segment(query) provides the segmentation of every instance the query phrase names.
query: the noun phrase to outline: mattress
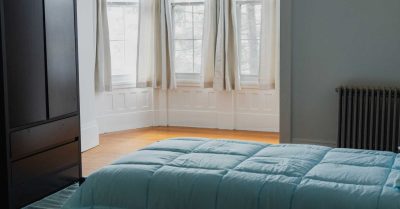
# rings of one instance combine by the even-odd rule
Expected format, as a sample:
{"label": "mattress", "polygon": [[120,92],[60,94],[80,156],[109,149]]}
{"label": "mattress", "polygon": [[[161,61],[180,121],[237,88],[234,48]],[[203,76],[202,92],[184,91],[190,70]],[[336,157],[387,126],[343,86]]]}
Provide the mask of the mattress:
{"label": "mattress", "polygon": [[396,182],[400,175],[400,156],[390,152],[344,149],[335,149],[321,146],[282,144],[278,145],[226,140],[211,140],[203,138],[177,138],[158,142],[124,157],[92,174],[69,200],[63,208],[120,209],[124,208],[135,209],[400,209],[400,190],[396,186]]}

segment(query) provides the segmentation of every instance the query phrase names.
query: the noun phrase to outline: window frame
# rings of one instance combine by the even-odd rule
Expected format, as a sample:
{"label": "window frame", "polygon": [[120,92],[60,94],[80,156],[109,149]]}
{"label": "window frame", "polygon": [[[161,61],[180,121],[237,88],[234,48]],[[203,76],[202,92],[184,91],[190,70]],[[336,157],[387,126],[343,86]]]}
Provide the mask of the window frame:
{"label": "window frame", "polygon": [[[260,0],[236,0],[235,3],[235,7],[237,31],[237,46],[238,52],[239,54],[241,50],[241,41],[242,41],[240,29],[241,29],[241,22],[242,24],[241,15],[241,6],[246,5],[261,5],[262,7],[262,1]],[[237,68],[238,69],[238,73],[240,77],[240,82],[243,88],[258,88],[259,86],[259,78],[260,74],[254,75],[242,74],[241,65],[241,61],[242,57],[238,54],[239,60]],[[259,61],[260,63],[261,55],[261,38],[262,32],[260,27],[260,31],[259,38],[255,40],[259,41]],[[260,71],[260,69],[257,70]]]}
{"label": "window frame", "polygon": [[[205,5],[206,5],[204,1],[193,1],[189,2],[170,2],[171,8],[172,32],[173,34],[174,53],[173,57],[175,65],[176,63],[175,56],[176,50],[175,41],[178,40],[183,40],[192,41],[193,43],[193,71],[195,67],[194,59],[195,61],[195,50],[194,45],[195,41],[201,41],[201,42],[203,46],[203,38],[204,34],[203,33],[201,39],[194,39],[194,35],[193,35],[193,39],[176,39],[175,36],[175,11],[174,7],[177,6],[191,6],[192,8],[192,33],[194,34],[194,16],[193,7],[196,6],[202,5],[204,8],[204,16],[205,14]],[[199,73],[195,72],[190,73],[186,72],[176,72],[175,70],[175,74],[178,86],[200,87],[202,70],[201,68]],[[203,31],[204,29],[204,18],[203,20]],[[201,61],[203,59],[202,55],[201,57]],[[201,51],[203,50],[202,48]]]}
{"label": "window frame", "polygon": [[[108,1],[106,3],[107,9],[110,7],[123,7],[130,6],[134,7],[137,6],[138,10],[138,19],[137,38],[136,57],[135,70],[136,71],[131,74],[127,74],[113,75],[113,70],[111,65],[112,84],[113,88],[132,88],[136,87],[136,79],[130,75],[135,74],[137,78],[137,72],[139,52],[139,48],[138,43],[139,45],[140,27],[140,16],[141,12],[140,5],[140,0],[139,0],[134,1],[116,2]],[[110,40],[109,39],[110,45],[112,41],[121,41],[126,42],[125,37],[125,26],[124,28],[124,40]],[[125,43],[124,45],[124,55],[126,50],[125,47]],[[124,22],[126,18],[124,13]]]}

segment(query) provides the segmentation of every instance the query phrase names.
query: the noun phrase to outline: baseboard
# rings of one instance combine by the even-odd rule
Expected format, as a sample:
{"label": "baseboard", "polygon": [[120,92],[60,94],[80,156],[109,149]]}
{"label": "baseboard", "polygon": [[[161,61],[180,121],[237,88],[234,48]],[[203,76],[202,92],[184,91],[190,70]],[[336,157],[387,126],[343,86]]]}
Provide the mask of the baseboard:
{"label": "baseboard", "polygon": [[217,127],[218,129],[233,130],[235,129],[234,114],[230,112],[217,112]]}
{"label": "baseboard", "polygon": [[[211,89],[184,88],[179,90],[169,91],[162,91],[150,89],[142,91],[141,89],[134,89],[120,90],[106,94],[102,97],[98,99],[99,109],[97,120],[100,133],[110,132],[155,126],[176,126],[202,128],[213,128],[231,130],[242,130],[272,132],[279,132],[278,96],[275,92],[255,90],[232,92],[217,92]],[[250,105],[250,101],[253,101],[255,105]]]}
{"label": "baseboard", "polygon": [[99,145],[99,130],[96,121],[92,121],[92,122],[84,124],[81,125],[81,150],[82,152],[95,147]]}
{"label": "baseboard", "polygon": [[216,111],[203,111],[183,110],[169,110],[168,113],[168,125],[171,126],[194,127],[197,128],[217,128],[217,115]]}
{"label": "baseboard", "polygon": [[153,112],[154,122],[154,126],[168,126],[167,114],[167,110],[154,110]]}
{"label": "baseboard", "polygon": [[311,139],[297,138],[293,138],[292,143],[295,144],[312,144],[325,146],[332,147],[337,147],[337,145],[335,141],[333,140],[315,139]]}
{"label": "baseboard", "polygon": [[232,130],[264,131],[265,132],[279,132],[279,115],[266,114],[244,113],[238,113],[234,114],[215,111],[205,111],[183,110],[168,110],[168,125],[173,126],[193,127],[198,128],[214,128]]}
{"label": "baseboard", "polygon": [[109,115],[104,115],[97,118],[99,129],[99,133],[105,133],[119,131],[139,128],[150,127],[154,125],[154,111],[149,110],[149,111],[130,112],[124,113],[116,113]]}
{"label": "baseboard", "polygon": [[235,116],[235,129],[238,130],[261,131],[266,132],[279,132],[279,115],[267,114],[244,113],[237,113]]}

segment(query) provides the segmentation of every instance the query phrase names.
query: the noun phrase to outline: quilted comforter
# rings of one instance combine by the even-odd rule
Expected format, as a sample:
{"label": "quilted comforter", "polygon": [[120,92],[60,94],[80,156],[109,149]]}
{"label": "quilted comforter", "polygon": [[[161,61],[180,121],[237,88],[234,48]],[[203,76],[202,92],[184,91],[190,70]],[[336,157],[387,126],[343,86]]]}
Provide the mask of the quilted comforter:
{"label": "quilted comforter", "polygon": [[92,174],[69,200],[64,208],[120,209],[124,208],[135,209],[400,209],[400,189],[395,185],[400,175],[400,155],[389,152],[343,149],[334,149],[322,146],[306,145],[276,145],[224,140],[212,140],[200,138],[183,138],[161,141],[135,152]]}

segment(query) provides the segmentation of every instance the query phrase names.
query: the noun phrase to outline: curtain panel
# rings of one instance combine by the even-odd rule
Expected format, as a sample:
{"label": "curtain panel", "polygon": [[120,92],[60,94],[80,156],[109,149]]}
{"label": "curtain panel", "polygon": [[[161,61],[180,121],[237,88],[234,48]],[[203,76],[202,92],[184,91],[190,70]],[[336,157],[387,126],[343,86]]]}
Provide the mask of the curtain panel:
{"label": "curtain panel", "polygon": [[238,34],[242,32],[238,25],[238,20],[239,16],[237,8],[237,2],[260,2],[262,6],[261,15],[259,60],[258,79],[255,85],[260,89],[275,89],[276,73],[278,69],[279,57],[279,42],[279,31],[278,16],[279,14],[277,4],[277,0],[219,0],[217,5],[218,11],[217,39],[216,44],[214,75],[213,82],[213,86],[215,90],[225,90],[229,91],[242,89],[242,80],[239,67],[240,65],[240,51]]}
{"label": "curtain panel", "polygon": [[278,15],[279,15],[278,9],[279,9],[277,0],[262,0],[262,13],[260,51],[260,64],[259,81],[259,85],[260,89],[276,89],[276,84],[277,74],[279,67],[279,19]]}
{"label": "curtain panel", "polygon": [[140,3],[139,32],[138,49],[137,78],[136,84],[138,88],[150,87],[157,88],[163,86],[163,88],[167,88],[166,82],[167,78],[165,75],[167,68],[162,69],[162,58],[163,54],[161,44],[161,33],[166,31],[161,29],[162,19],[161,9],[163,3],[159,0],[142,0]]}
{"label": "curtain panel", "polygon": [[160,10],[160,6],[159,1],[155,0],[146,0],[144,1],[140,1],[139,6],[139,16],[138,49],[137,70],[136,83],[136,87],[144,88],[145,87],[157,87],[157,79],[154,80],[153,77],[156,77],[158,64],[156,60],[159,60],[160,55],[157,41],[159,38],[160,16],[159,12]]}
{"label": "curtain panel", "polygon": [[172,20],[171,7],[170,0],[161,0],[161,34],[160,32],[161,38],[161,89],[165,90],[166,89],[175,89],[177,86],[175,70],[174,55],[175,47],[173,41],[173,35]]}
{"label": "curtain panel", "polygon": [[200,82],[203,88],[212,88],[213,86],[214,74],[215,70],[216,50],[217,37],[218,23],[218,0],[206,0],[205,3],[203,32],[202,49],[202,57]]}
{"label": "curtain panel", "polygon": [[109,31],[107,13],[107,0],[97,0],[97,23],[96,28],[97,26],[96,33],[96,52],[95,75],[95,87],[96,91],[100,92],[107,91],[112,91],[112,84],[111,61],[110,45],[109,36]]}
{"label": "curtain panel", "polygon": [[165,89],[173,89],[177,87],[174,70],[174,62],[173,57],[174,47],[172,39],[172,31],[171,8],[169,0],[140,0],[140,7],[139,29],[138,52],[137,75],[137,82],[136,80],[137,87],[149,87]]}
{"label": "curtain panel", "polygon": [[218,9],[217,20],[217,38],[216,42],[215,63],[215,71],[213,81],[213,88],[220,91],[223,90],[231,91],[232,90],[240,90],[240,78],[238,70],[239,62],[239,57],[238,53],[236,32],[237,32],[236,24],[235,19],[236,21],[234,2],[234,0],[219,0],[217,5]]}
{"label": "curtain panel", "polygon": [[[274,89],[279,60],[279,24],[277,0],[204,0],[204,16],[200,73],[200,86],[206,88],[213,88],[219,91],[242,90],[242,81],[240,69],[241,53],[239,36],[243,29],[238,27],[238,7],[237,2],[255,2],[262,5],[259,35],[259,55],[257,67],[258,77],[255,81],[258,89]],[[145,87],[160,88],[164,90],[177,88],[177,82],[175,68],[175,57],[174,32],[172,10],[172,3],[185,1],[189,2],[194,0],[140,0],[137,66],[136,87]],[[96,79],[96,91],[110,91],[112,87],[111,62],[106,0],[97,0],[97,20]]]}

